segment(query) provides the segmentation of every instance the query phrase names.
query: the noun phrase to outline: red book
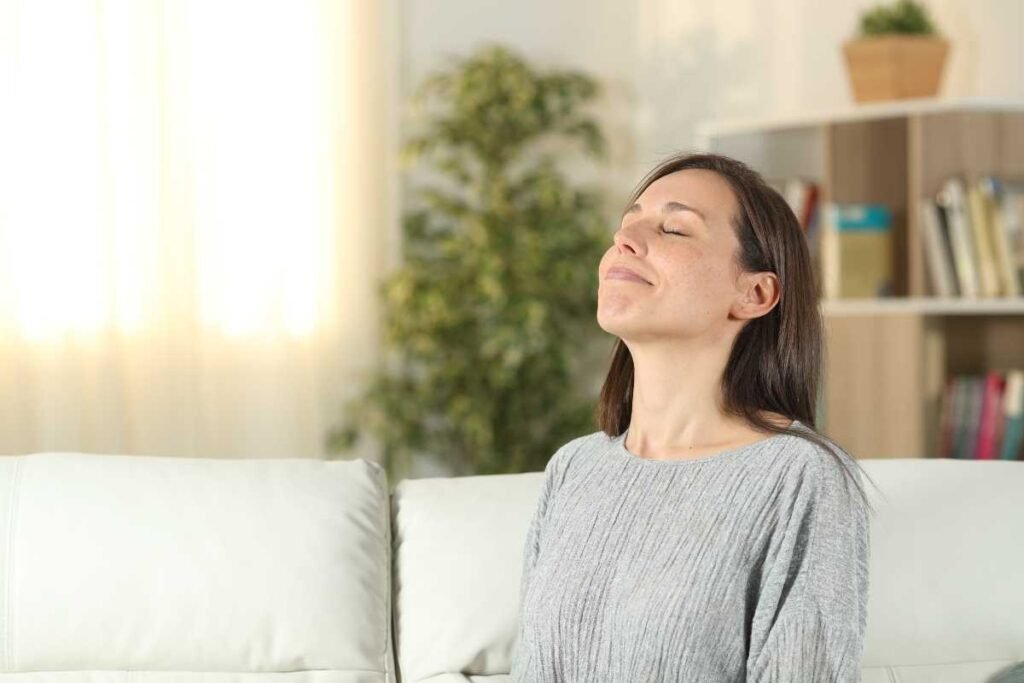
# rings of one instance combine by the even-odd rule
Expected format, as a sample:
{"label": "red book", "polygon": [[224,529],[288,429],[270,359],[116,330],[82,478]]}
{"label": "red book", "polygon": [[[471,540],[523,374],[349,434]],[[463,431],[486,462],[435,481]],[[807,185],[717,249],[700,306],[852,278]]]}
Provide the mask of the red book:
{"label": "red book", "polygon": [[808,183],[804,199],[804,204],[801,211],[798,215],[800,220],[802,229],[807,232],[818,200],[819,190],[817,184],[812,183]]}
{"label": "red book", "polygon": [[985,376],[979,428],[976,447],[977,459],[997,459],[996,440],[998,423],[1002,418],[1002,396],[1005,385],[1005,379],[999,372],[988,372]]}

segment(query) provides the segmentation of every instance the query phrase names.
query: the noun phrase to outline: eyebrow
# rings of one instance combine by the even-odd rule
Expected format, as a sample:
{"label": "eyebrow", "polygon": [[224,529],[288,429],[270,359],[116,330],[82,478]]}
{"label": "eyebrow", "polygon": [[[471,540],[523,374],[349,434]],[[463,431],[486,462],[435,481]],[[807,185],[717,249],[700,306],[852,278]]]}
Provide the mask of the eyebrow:
{"label": "eyebrow", "polygon": [[[694,207],[688,205],[677,201],[669,201],[662,205],[661,213],[667,213],[677,211],[689,211],[696,214],[707,224],[707,219],[703,213]],[[641,211],[640,203],[635,203],[623,213],[623,216],[632,213],[637,213]]]}

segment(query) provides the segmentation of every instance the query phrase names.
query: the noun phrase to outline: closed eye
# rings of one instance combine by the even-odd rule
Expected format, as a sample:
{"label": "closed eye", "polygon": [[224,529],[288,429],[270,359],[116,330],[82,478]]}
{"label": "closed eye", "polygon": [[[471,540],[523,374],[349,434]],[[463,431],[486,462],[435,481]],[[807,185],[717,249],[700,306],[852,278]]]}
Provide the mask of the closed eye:
{"label": "closed eye", "polygon": [[669,230],[662,228],[662,232],[676,235],[685,236],[685,233]]}

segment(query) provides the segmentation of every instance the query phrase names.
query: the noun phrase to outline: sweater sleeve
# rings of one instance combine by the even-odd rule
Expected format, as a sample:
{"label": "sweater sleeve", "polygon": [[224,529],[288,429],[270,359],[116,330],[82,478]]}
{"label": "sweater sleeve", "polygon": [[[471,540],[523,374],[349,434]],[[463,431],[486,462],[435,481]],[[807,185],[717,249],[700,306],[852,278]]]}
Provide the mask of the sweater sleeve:
{"label": "sweater sleeve", "polygon": [[544,476],[539,496],[531,518],[523,551],[521,580],[520,585],[520,601],[525,596],[533,569],[539,555],[542,530],[551,498],[556,487],[556,479],[558,475],[558,461],[566,446],[562,446],[549,460],[544,471]]}
{"label": "sweater sleeve", "polygon": [[531,517],[522,554],[518,621],[510,671],[513,680],[520,680],[523,671],[527,666],[528,651],[524,646],[524,622],[522,618],[522,608],[540,552],[544,523],[560,477],[559,458],[566,447],[562,446],[549,460],[546,466],[539,496]]}
{"label": "sweater sleeve", "polygon": [[[790,512],[779,523],[761,568],[760,589],[751,627],[747,683],[859,683],[861,679],[861,657],[867,617],[869,530],[867,508],[857,489],[832,456],[819,452],[823,457],[806,464],[782,507]],[[861,477],[853,458],[842,452],[845,468],[860,481]]]}

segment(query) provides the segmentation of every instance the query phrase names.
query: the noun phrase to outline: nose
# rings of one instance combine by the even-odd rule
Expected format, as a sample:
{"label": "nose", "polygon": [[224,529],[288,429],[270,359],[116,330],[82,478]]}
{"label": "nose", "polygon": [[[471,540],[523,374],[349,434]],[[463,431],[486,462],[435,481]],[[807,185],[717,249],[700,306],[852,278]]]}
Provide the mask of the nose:
{"label": "nose", "polygon": [[638,229],[634,223],[620,228],[614,235],[613,241],[619,253],[631,252],[636,255],[641,256],[645,255],[646,251],[646,244]]}

